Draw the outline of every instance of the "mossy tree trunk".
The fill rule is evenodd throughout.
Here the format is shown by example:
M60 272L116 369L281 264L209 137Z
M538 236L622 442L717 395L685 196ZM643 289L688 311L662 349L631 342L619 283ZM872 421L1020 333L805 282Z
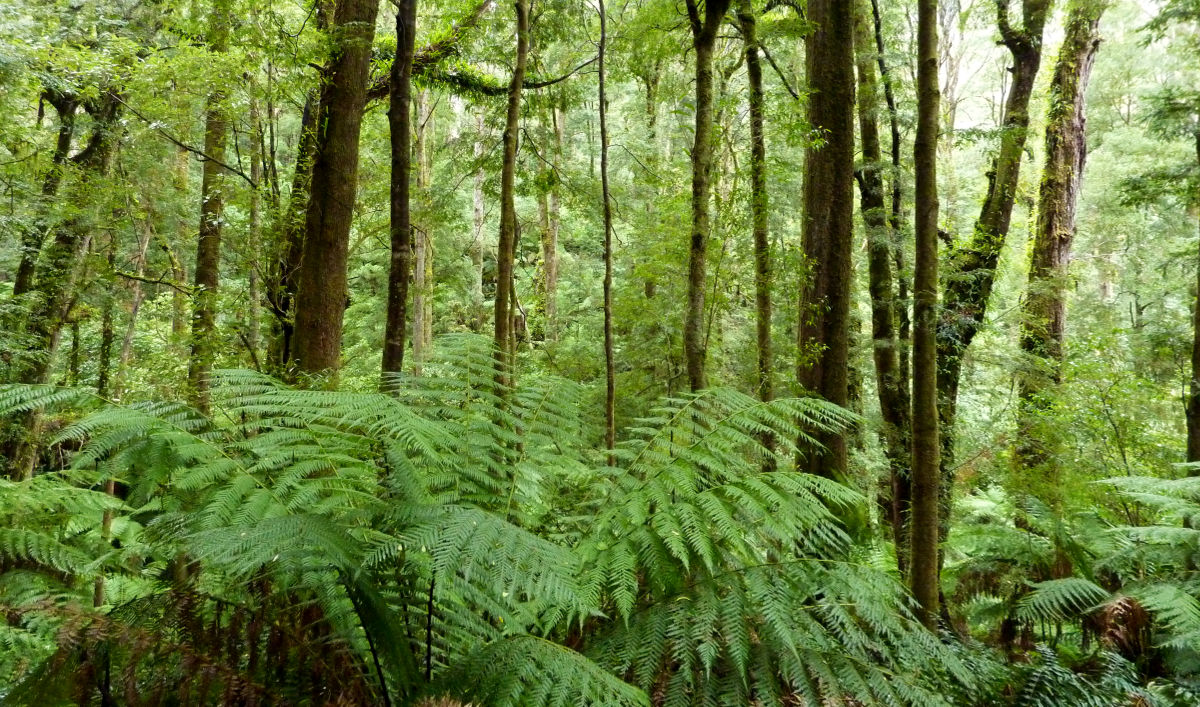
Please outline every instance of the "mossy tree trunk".
M1059 506L1061 480L1051 457L1048 441L1039 432L1039 420L1049 408L1048 394L1061 380L1066 308L1066 278L1075 226L1076 207L1086 159L1085 96L1099 41L1099 23L1103 5L1092 0L1074 0L1066 23L1066 35L1057 60L1049 95L1049 110L1045 132L1045 153L1027 290L1022 309L1019 343L1027 361L1019 378L1019 432L1015 458L1019 476L1034 468L1046 474L1036 486L1044 491L1044 499L1054 507Z
M391 158L390 213L390 233L391 245L385 335L382 362L383 374L401 372L403 367L407 320L407 306L412 254L411 195L411 78L415 44L416 20L416 0L400 0L395 14L397 47L390 75L390 103L388 111Z
M339 0L330 28L335 53L324 76L316 124L317 146L313 163L298 284L295 301L296 308L294 354L298 371L311 375L336 374L340 365L342 325L347 295L346 285L349 237L356 197L360 132L365 103L376 17L379 5L378 0Z
M191 350L188 373L189 400L201 411L207 412L209 407L210 376L216 352L216 315L221 253L221 238L224 207L223 170L220 163L224 161L229 121L224 103L226 99L224 90L218 86L208 97L205 118L204 145L205 160L202 173L200 215L194 273L193 307L191 325ZM208 39L210 51L216 54L223 53L228 49L231 15L229 0L219 0L213 5Z
M1020 27L1014 26L1010 18L1010 0L995 0L998 26L1002 42L1012 56L1011 80L1004 107L998 150L987 173L988 190L973 232L965 242L953 248L948 257L949 272L944 282L941 318L937 336L939 414L941 429L942 500L943 538L948 531L950 492L955 454L954 428L957 415L957 401L965 354L983 324L996 276L999 259L1006 241L1016 198L1020 170L1029 132L1029 107L1037 74L1041 64L1043 33L1051 2L1047 0L1022 0L1022 21Z
M883 176L886 166L883 162L877 117L880 106L876 68L876 50L871 31L872 19L864 0L857 0L855 22L858 77L858 114L863 162L857 173L861 210L868 234L868 287L871 300L873 352L877 395L882 418L885 447L890 469L890 497L882 506L893 533L898 566L902 574L906 573L908 561L907 525L911 499L911 404L907 373L900 362L900 342L897 330L899 304L896 291L896 275L893 268L897 247L895 234L885 201Z
M502 140L503 148L500 201L500 223L497 253L496 295L494 309L494 341L501 370L501 383L510 384L515 346L513 314L515 300L513 276L518 227L515 205L516 174L522 91L530 44L530 0L515 0L514 7L516 15L517 37L515 64L507 95L506 122Z
M687 297L684 325L684 354L689 385L694 392L706 387L704 321L708 242L711 229L709 207L711 192L711 171L713 159L713 56L719 28L732 0L706 0L702 16L696 0L687 0L686 4L695 54L695 118L694 141L691 156L692 184L691 209L691 225L688 266Z

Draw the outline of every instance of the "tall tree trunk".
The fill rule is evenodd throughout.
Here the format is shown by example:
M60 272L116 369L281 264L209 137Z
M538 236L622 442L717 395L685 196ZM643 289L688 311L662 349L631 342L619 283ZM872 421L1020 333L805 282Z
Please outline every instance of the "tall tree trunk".
M47 88L42 97L55 108L59 118L59 128L51 165L44 176L41 191L42 200L38 207L39 214L43 213L57 193L69 155L75 128L75 116L80 102L74 95ZM32 288L36 267L48 226L45 218L40 217L22 234L21 255L14 281L13 298L22 296Z
M365 104L378 0L338 0L331 28L335 49L322 86L317 123L317 147L312 172L299 279L296 296L295 355L298 370L308 374L336 374L340 364L342 325L347 293L346 288L349 237L356 195L360 131Z
M413 282L412 347L414 371L419 374L423 362L428 358L431 341L433 271L433 257L430 190L431 182L431 157L427 137L431 124L435 106L431 101L429 93L426 89L420 93L415 101L416 113L416 130L413 141L413 156L416 176L415 187L421 201L423 222L413 228Z
M416 190L421 200L421 210L424 220L413 228L413 366L416 373L421 373L421 365L429 357L433 335L433 235L431 186L433 178L433 156L428 143L428 132L433 128L433 111L438 106L431 100L430 93L425 89L416 99L416 132L413 137L413 157L416 169Z
M1197 293L1193 311L1193 341L1191 361L1191 379L1185 408L1187 429L1187 462L1200 462L1200 258L1197 262ZM1195 134L1195 141L1197 164L1200 168L1200 128ZM1200 469L1192 469L1190 475L1200 475Z
M558 259L557 255L561 204L559 173L562 162L563 115L556 103L549 108L551 144L549 166L543 166L542 177L545 183L545 192L540 195L539 206L541 225L540 243L542 254L541 281L538 286L541 291L541 306L543 318L544 338L549 341L557 341L557 305Z
M799 298L798 358L798 381L810 393L844 407L848 402L848 374L853 225L854 159L854 104L853 3L843 0L809 0L808 18L817 28L806 37L806 67L810 94L808 108L808 123L825 136L823 146L807 148L804 184L804 214L803 249L806 275ZM847 447L844 435L835 433L817 436L825 450L812 450L807 460L808 472L841 479L847 471Z
M756 331L756 389L761 400L768 401L773 398L771 324L772 308L771 293L772 271L771 250L769 236L769 206L766 176L766 154L764 130L765 102L754 11L750 0L739 0L737 12L743 38L749 90L748 98L751 150L749 166L751 198L751 213L755 275Z
M18 381L28 383L47 383L62 327L67 317L83 255L90 240L90 226L87 215L81 213L70 216L55 228L53 236L38 261L32 288L39 296L31 311L27 325L29 335L29 350L38 354L21 373ZM118 136L121 103L115 94L107 91L86 108L93 118L92 136L83 151L71 158L78 169L78 177L68 197L70 201L84 203L93 178L102 177L109 172Z
M998 151L987 174L989 188L973 233L962 246L954 247L948 258L950 273L945 279L941 319L937 337L939 411L942 446L943 522L949 519L949 492L954 456L954 426L957 414L957 402L964 355L983 323L996 276L997 265L1009 231L1022 160L1029 131L1029 106L1041 60L1041 49L1050 0L1022 0L1022 27L1014 27L1010 21L1009 0L996 0L997 21L1003 43L1012 55L1011 84L1006 98Z
M186 291L187 271L170 240L163 236L160 240L160 244L171 265L172 277L176 286L172 288L172 319L171 334L173 342L181 344L185 341L188 327L187 315L188 295ZM181 146L176 152L173 175L173 185L175 191L181 200L186 200L188 190L191 154ZM180 247L188 241L191 230L188 220L179 218L176 230L176 242Z
M317 146L317 119L319 95L316 90L307 95L303 109L293 177L287 210L281 215L280 235L276 255L273 260L268 296L274 315L273 336L268 356L270 367L276 374L288 377L295 358L295 300L304 241L306 210L309 199L309 190Z
M386 324L382 368L384 374L402 372L407 322L407 305L412 252L411 200L410 189L411 159L411 77L415 43L416 19L416 0L400 0L396 15L397 48L390 75L390 103L388 113L391 157L390 218L391 247Z
M603 240L604 276L603 284L605 377L606 383L605 410L605 448L611 451L615 446L615 361L613 327L612 286L613 279L612 232L613 228L608 167L609 149L609 139L607 123L607 108L606 81L607 21L604 0L598 0L598 11L600 23L600 37L598 49L598 102L601 154L600 166L602 191L604 236ZM556 125L557 142L560 147L562 130L560 121ZM614 464L614 457L610 454L608 458L609 465Z
M1075 226L1076 205L1086 159L1085 96L1099 41L1099 23L1104 4L1087 0L1075 0L1070 7L1065 36L1056 64L1050 90L1045 142L1045 154L1029 277L1020 330L1020 343L1029 367L1019 379L1019 441L1016 448L1016 464L1022 469L1038 469L1044 473L1045 500L1056 508L1061 500L1057 465L1053 464L1046 442L1037 432L1036 419L1048 410L1047 392L1061 381L1062 350L1065 328L1066 278Z
M249 216L246 266L248 281L248 298L246 334L245 344L248 350L251 364L258 367L260 363L259 351L261 338L261 291L260 264L262 220L261 211L261 200L263 185L263 133L257 100L252 97L250 102L251 140L250 158L251 164L251 180L257 185L252 188L249 197Z
M91 229L87 213L75 213L56 226L52 237L39 258L30 292L37 293L26 324L28 354L17 369L15 383L48 383L62 331L74 300L76 285L91 238ZM119 135L120 101L115 93L106 90L100 97L83 105L93 119L92 134L86 147L71 159L79 170L68 197L72 202L86 203L86 195L94 178L105 176L109 171ZM7 437L0 458L6 459L11 477L17 479L30 478L37 460L37 438L40 434L41 418L39 411L33 410L14 425L24 428Z
M706 0L702 19L696 0L686 0L695 54L695 123L693 148L691 156L692 179L691 224L687 288L687 301L684 325L684 354L690 390L697 391L707 386L705 366L704 319L708 241L711 229L709 207L711 188L710 176L713 158L713 56L719 28L732 0Z
M517 155L519 140L521 97L530 44L529 12L530 0L515 0L517 32L516 61L507 94L506 124L502 139L503 149L501 176L501 209L497 256L496 293L494 311L494 340L501 372L501 383L510 385L515 345L513 337L514 265L518 227L515 206L515 184Z
M483 139L485 127L484 113L481 109L476 111L476 136L474 147L475 170L473 189L473 230L474 236L470 252L473 270L470 321L472 330L478 333L483 331L486 321L486 312L484 306L483 279L484 251L484 230L485 210L483 189L485 180L485 173L483 165L484 149Z
M110 234L107 250L105 279L106 289L101 317L101 338L97 358L97 380L96 387L98 398L109 398L112 376L112 350L115 339L114 317L115 303L115 294L112 280L115 276L117 247L116 231Z
M876 61L878 66L889 116L891 168L891 203L889 223L893 236L893 261L897 286L898 356L901 387L908 391L910 387L910 360L911 320L908 307L909 293L909 280L904 255L898 236L902 231L904 220L902 142L899 117L890 70L886 61L886 49L883 37L882 20L877 0L871 0L875 46L877 53Z
M918 94L917 132L914 146L916 263L914 281L913 421L912 464L913 493L911 527L911 584L921 620L931 629L937 624L940 592L939 529L939 428L937 412L937 383L936 318L938 275L938 201L936 171L939 123L939 106L937 0L918 0L917 90Z
M193 404L206 413L209 407L210 376L216 352L215 325L220 264L221 236L224 202L222 178L224 170L219 163L223 161L228 127L224 90L218 89L208 96L204 141L205 160L202 174L200 218L194 274L194 284L189 373L189 395ZM211 52L222 53L228 49L230 18L230 0L216 0L210 20L209 44Z
M858 174L861 210L868 235L869 291L872 309L872 333L877 395L883 422L885 447L890 469L890 498L885 507L894 538L897 563L902 575L906 574L908 563L907 523L911 498L911 404L907 376L900 363L900 343L896 327L898 304L895 288L894 257L897 246L885 203L883 179L884 164L881 149L877 116L880 106L876 73L876 49L872 39L871 16L863 0L858 0L856 7L856 37L858 76L858 114L864 164Z

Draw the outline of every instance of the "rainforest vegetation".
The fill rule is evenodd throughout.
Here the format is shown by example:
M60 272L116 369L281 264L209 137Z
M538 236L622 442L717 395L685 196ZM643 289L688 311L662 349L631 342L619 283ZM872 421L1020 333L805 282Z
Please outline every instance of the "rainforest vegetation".
M1197 707L1200 692L1200 0L8 0L0 8L0 700L14 705L817 706Z

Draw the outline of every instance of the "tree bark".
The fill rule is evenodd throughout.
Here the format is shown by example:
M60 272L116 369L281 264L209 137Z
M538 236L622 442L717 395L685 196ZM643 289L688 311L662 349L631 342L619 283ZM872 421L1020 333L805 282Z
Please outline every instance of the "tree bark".
M422 363L428 358L431 341L433 270L432 226L430 219L431 154L428 147L427 132L431 127L434 108L427 91L422 91L415 102L417 123L413 143L413 158L415 162L415 186L423 207L424 222L413 228L413 281L412 348L414 371L419 375Z
M842 0L809 0L808 18L817 28L806 37L806 67L810 92L808 111L809 125L823 133L824 145L807 147L804 186L804 220L803 245L805 279L799 296L798 361L797 379L807 392L844 407L848 402L850 303L852 267L854 168L854 102L853 3ZM806 460L808 472L844 480L848 465L846 439L841 433L817 435L823 449L811 450Z
M765 102L754 11L750 0L739 0L737 12L743 38L748 81L748 102L751 148L749 167L751 197L750 201L755 272L756 389L761 400L768 401L773 398L771 323L772 309L771 292L772 272L771 249L769 237L769 204L766 179L766 152L764 130Z
M287 210L281 215L280 237L272 267L268 296L274 315L274 330L269 355L270 367L278 375L289 377L295 356L295 300L304 240L306 211L312 172L317 146L317 118L319 94L315 90L307 96L303 109L294 170Z
M42 201L39 205L39 214L44 211L58 192L64 169L68 162L75 126L75 115L79 106L79 100L73 95L54 90L47 89L42 96L55 108L59 118L59 127L51 165L44 176L41 191ZM23 234L21 246L21 256L14 282L13 297L18 298L30 291L44 238L49 225L44 217L39 217Z
M856 37L858 76L858 112L863 164L858 173L861 210L868 235L869 294L871 299L873 352L877 393L883 424L885 447L890 469L890 498L884 506L893 534L898 567L902 576L906 574L908 565L907 525L911 500L911 404L907 375L900 362L900 342L896 327L898 304L893 266L897 244L885 203L883 179L884 168L877 117L880 106L876 70L876 48L872 41L871 18L863 0L857 0Z
M349 236L356 196L360 132L365 103L378 1L374 0L338 0L331 28L335 50L322 87L317 122L317 146L312 172L299 281L296 295L295 348L296 365L301 372L312 375L335 375L340 365L342 323L347 295L346 286Z
M33 302L26 325L27 345L26 355L15 369L14 383L49 383L55 356L75 295L76 284L91 238L91 229L87 214L80 212L69 217L53 228L53 236L40 254L30 290L38 295ZM83 105L93 120L92 133L86 147L71 159L79 171L68 197L72 202L87 203L86 195L94 178L104 176L109 172L119 133L121 102L113 91L104 91L98 98ZM6 458L11 478L24 479L31 477L37 458L37 440L41 426L41 414L35 410L24 415L13 426L24 428L6 439L0 458Z
M110 234L107 250L105 279L108 290L105 294L101 317L101 338L97 358L97 381L96 386L97 396L101 398L109 398L112 375L112 350L115 339L115 294L112 287L116 262L117 246L116 231ZM78 336L76 319L73 335ZM77 364L74 384L77 385ZM74 339L73 346L77 346ZM77 352L73 348L73 354Z
M476 136L474 147L475 170L473 189L473 221L474 237L470 251L473 271L470 320L472 330L478 333L483 331L486 323L486 312L484 306L483 277L484 253L484 231L485 209L483 189L485 180L485 174L483 165L484 151L483 139L485 128L484 112L479 109L476 114Z
M997 265L1009 231L1022 160L1029 131L1029 106L1041 60L1041 49L1050 0L1022 0L1022 27L1013 27L1009 18L1010 0L996 0L997 20L1003 43L1012 55L1012 81L1006 99L998 152L988 173L989 188L973 233L966 243L953 249L948 258L950 272L944 283L942 312L937 338L939 413L942 439L943 519L948 519L950 482L953 475L954 435L958 394L964 356L983 323L996 276Z
M391 246L386 325L382 367L383 374L402 372L407 322L407 305L412 253L411 196L410 192L411 156L411 78L416 28L416 0L400 0L396 15L397 48L391 71L390 102L388 113L391 155L390 224Z
M219 163L224 161L228 120L224 106L225 96L223 89L216 89L207 99L204 145L205 158L202 174L200 217L195 265L190 357L188 378L190 401L201 411L207 413L209 408L210 376L216 352L215 325L220 265L221 236L224 202L222 178L224 170ZM216 0L210 20L209 46L213 53L223 53L228 49L230 18L229 0Z
M1193 311L1193 340L1191 360L1191 379L1185 408L1187 429L1187 462L1200 462L1200 258L1197 262L1197 293ZM1200 129L1195 134L1197 164L1200 168ZM1200 475L1200 467L1190 471L1190 475Z
M160 244L171 265L172 276L178 288L172 288L172 341L181 344L185 341L188 328L187 314L188 302L188 294L184 291L187 279L187 271L170 241L165 236L160 238ZM173 178L174 189L181 200L186 200L188 190L191 156L187 150L181 147L176 151ZM176 241L180 248L188 242L191 229L188 220L180 218L176 228Z
M695 392L707 386L705 366L704 319L708 240L711 231L709 207L711 188L710 174L713 160L713 72L712 63L718 31L732 0L706 0L702 19L696 0L686 0L695 54L695 124L693 150L691 156L692 179L691 226L684 333L684 355L690 388Z
M902 153L903 146L901 137L899 116L890 69L886 61L886 49L883 37L882 20L877 0L871 0L875 46L877 53L876 59L882 84L889 117L891 168L891 199L889 223L893 236L894 249L893 260L897 289L898 350L899 372L904 390L910 390L910 370L911 318L909 314L909 277L902 248L896 236L901 233L904 221L904 201Z
M53 236L38 260L32 290L40 295L31 310L27 326L30 351L39 354L20 372L19 383L47 383L53 359L74 293L80 262L90 240L90 228L85 214L75 214L54 228ZM89 106L85 106L93 119L92 135L83 151L71 158L78 169L78 179L72 186L71 200L85 203L91 179L108 174L118 137L120 108L121 104L116 94L106 91Z
M517 34L515 64L507 95L506 124L502 139L503 149L501 176L501 208L497 255L497 281L494 311L494 339L500 371L500 384L511 385L515 349L513 321L514 284L513 280L515 255L518 227L515 206L515 189L516 165L519 140L521 97L530 44L529 16L530 0L514 0Z
M940 591L939 562L939 429L937 411L937 374L936 328L938 248L938 200L936 174L939 116L937 0L918 0L917 90L918 94L917 132L914 149L916 262L914 282L913 421L912 461L913 495L911 525L911 585L921 621L931 629L936 626Z
M260 264L262 220L261 207L263 168L263 134L257 100L252 97L250 102L251 140L250 158L251 164L251 180L257 185L251 188L249 199L249 221L246 266L248 282L248 304L246 316L246 346L248 350L251 364L257 367L260 361L259 352L261 337L261 291Z
M607 21L604 0L598 0L598 11L600 23L600 37L598 49L598 103L601 155L600 163L602 192L604 237L603 242L604 272L603 288L605 377L606 385L605 408L605 437L606 449L613 450L615 446L616 425L615 420L615 366L612 295L613 274L612 237L613 226L608 168L609 140L607 121L606 73ZM561 123L556 121L556 141L561 152ZM607 463L612 466L616 461L610 452Z
M1037 469L1044 472L1045 500L1056 508L1061 500L1059 472L1051 458L1047 441L1037 433L1036 419L1048 410L1047 393L1061 381L1066 299L1066 280L1074 231L1077 200L1086 159L1085 96L1099 41L1099 22L1104 5L1088 0L1073 1L1066 24L1066 35L1057 60L1051 85L1045 140L1045 155L1028 283L1020 330L1020 346L1027 358L1026 367L1019 379L1019 439L1015 452L1019 471Z
M561 200L559 180L559 171L562 160L563 115L555 103L549 108L550 125L549 135L551 143L548 167L542 160L541 176L544 191L539 196L540 242L542 254L539 289L541 296L541 306L543 334L546 341L557 341L557 304L558 260L557 255L560 220Z

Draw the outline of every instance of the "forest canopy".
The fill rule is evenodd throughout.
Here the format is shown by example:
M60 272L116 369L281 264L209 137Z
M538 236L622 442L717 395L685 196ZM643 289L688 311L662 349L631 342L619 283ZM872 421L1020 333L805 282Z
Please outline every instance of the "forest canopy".
M779 705L1195 707L1200 692L1200 0L39 0L0 5L0 703L22 705Z

